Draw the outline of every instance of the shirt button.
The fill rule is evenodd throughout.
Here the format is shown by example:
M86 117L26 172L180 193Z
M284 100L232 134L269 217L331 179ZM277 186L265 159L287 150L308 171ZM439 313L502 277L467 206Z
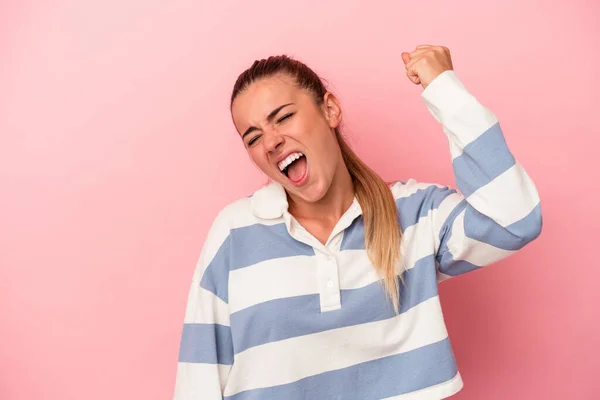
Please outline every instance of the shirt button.
M328 288L332 288L333 287L333 283L332 280L328 280L327 282L327 286Z
M326 256L327 260L331 261L333 258L331 255L328 255Z

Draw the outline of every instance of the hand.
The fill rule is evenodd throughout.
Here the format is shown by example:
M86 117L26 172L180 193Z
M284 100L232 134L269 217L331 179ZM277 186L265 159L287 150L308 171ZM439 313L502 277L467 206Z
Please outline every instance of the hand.
M418 45L414 51L410 53L406 52L402 52L402 59L405 64L407 76L414 84L421 84L424 89L439 75L444 71L453 69L450 52L445 46Z

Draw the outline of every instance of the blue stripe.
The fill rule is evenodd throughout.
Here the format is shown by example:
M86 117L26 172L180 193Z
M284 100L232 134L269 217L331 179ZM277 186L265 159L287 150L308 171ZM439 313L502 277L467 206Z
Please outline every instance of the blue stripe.
M404 231L409 227L414 225L418 222L420 218L427 216L430 211L438 208L445 198L452 194L456 193L457 191L447 186L439 187L435 185L431 185L425 189L421 189L409 196L397 199L396 203L399 215L402 231Z
M540 236L543 225L543 220L541 208L541 203L538 203L531 213L522 219L506 227L506 229L518 236L524 239L527 244Z
M179 356L179 362L199 363L220 364L231 365L233 362L233 347L230 327L217 324L186 323L183 327Z
M448 196L456 192L456 190L446 187L439 187L434 184L424 189L420 189L408 196L397 199L396 204L399 216L399 223L403 232L409 227L418 223L419 219L429 214L430 210L437 209L443 200ZM350 227L345 231L340 250L360 250L365 249L364 240L364 222L362 217L354 220Z
M257 224L245 227L232 229L231 234L232 248L236 250L232 253L231 260L230 270L233 270L250 266L257 263L277 258L306 255L310 256L315 255L314 248L296 240L291 236L287 230L286 226L283 224L269 225Z
M249 348L267 343L328 330L391 318L395 316L393 308L386 296L382 283L378 281L361 288L341 291L341 309L321 313L320 308L320 298L318 294L306 295L273 300L255 305L231 314L231 324L233 328L233 336L234 350L236 354ZM428 299L437 295L436 269L433 255L420 259L413 268L403 273L407 286L401 286L400 309L401 313Z
M438 342L415 349L407 352L362 363L349 367L323 373L302 379L292 383L241 392L235 395L225 397L225 400L247 400L280 399L293 400L316 399L372 400L395 396L419 390L451 380L457 373L457 367L452 348L448 338Z
M453 167L457 186L466 198L479 189L507 170L515 164L515 160L506 143L499 123L496 123L476 139L465 147L462 154L453 160Z
M230 244L231 240L229 236L223 243L214 257L207 267L200 282L201 287L213 293L227 304L228 302L228 289L229 271L231 248Z
M340 247L340 251L347 250L365 250L364 235L364 221L362 216L356 218L348 228L344 231L343 236L342 242Z
M481 213L469 205L465 214L465 235L470 238L483 242L502 249L514 251L521 249L532 240L538 236L541 228L541 215L539 206L535 207L530 214L519 221L505 228Z
M473 271L482 267L463 260L454 260L453 256L450 251L446 251L441 253L441 257L438 259L440 263L440 272L450 276L456 276Z
M436 256L436 260L439 264L439 271L450 276L458 275L458 273L453 273L456 263L449 249L447 244L452 235L452 227L457 217L465 208L469 206L468 202L464 198L452 211L448 216L441 227L439 235L440 243ZM468 272L478 267L473 265L474 268L469 268L471 264L463 266L465 268L464 272Z
M246 227L231 229L230 234L221 246L217 253L204 272L200 286L210 291L227 303L228 299L228 285L229 271L250 266L260 262L278 258L303 255L316 255L313 248L292 238L288 232L285 224L269 225L256 224Z
M464 222L465 236L491 245L498 248L513 251L519 250L539 236L541 232L542 222L540 203L526 217L504 228L488 217L479 212L464 200L463 200L447 218L440 232L440 247L436 256L440 271L446 275L455 276L472 271L481 267L463 260L455 260L453 254L449 251L448 242L452 236L452 226L457 216L466 208Z

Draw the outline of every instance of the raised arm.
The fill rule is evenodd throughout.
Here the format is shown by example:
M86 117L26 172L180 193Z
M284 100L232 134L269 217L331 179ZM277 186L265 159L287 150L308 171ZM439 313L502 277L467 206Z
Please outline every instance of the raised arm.
M442 201L437 201L438 206L431 211L433 232L436 243L436 259L439 265L439 279L442 280L490 264L508 256L539 236L542 226L542 220L539 196L534 183L522 166L515 159L508 147L496 116L467 91L452 69L449 52L444 48L427 46L418 48L411 56L402 55L407 67L407 74L413 82L424 86L422 98L432 115L441 124L449 142L457 190L442 187L435 195Z

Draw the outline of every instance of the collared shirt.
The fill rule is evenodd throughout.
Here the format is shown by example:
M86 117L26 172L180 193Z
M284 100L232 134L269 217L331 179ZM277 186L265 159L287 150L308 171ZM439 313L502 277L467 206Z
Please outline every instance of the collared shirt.
M398 210L402 233L401 254L403 266L399 314L395 314L382 284L365 251L362 209L356 198L337 223L325 245L320 242L289 213L285 189L275 181L224 208L215 219L209 231L192 280L182 333L174 399L178 400L205 399L253 400L258 399L441 399L460 391L462 384L446 329L438 295L438 282L493 263L514 253L539 235L543 224L537 187L508 149L496 116L467 91L453 71L445 71L421 93L426 106L448 137L457 188L408 180L390 185Z

